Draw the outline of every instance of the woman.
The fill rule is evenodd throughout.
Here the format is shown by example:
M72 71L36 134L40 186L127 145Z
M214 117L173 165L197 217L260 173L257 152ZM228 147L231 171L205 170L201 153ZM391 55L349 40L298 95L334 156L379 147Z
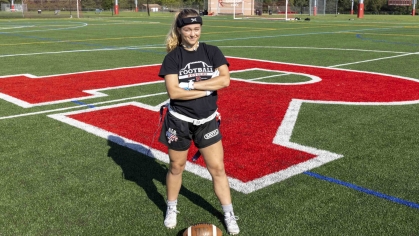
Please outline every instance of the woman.
M186 164L188 151L192 140L202 154L209 172L212 176L214 191L220 202L224 213L227 230L230 234L238 234L240 230L236 222L238 218L234 215L229 185L224 166L224 154L221 137L215 117L217 113L217 90L227 87L230 83L229 64L220 50L216 47L199 42L202 25L202 19L194 9L185 9L177 14L166 40L166 45L168 53L163 61L159 76L164 78L170 101L169 111L166 115L159 140L168 147L170 162L169 169L166 177L167 191L167 210L164 223L167 228L174 228L177 223L177 200L182 182L182 174Z

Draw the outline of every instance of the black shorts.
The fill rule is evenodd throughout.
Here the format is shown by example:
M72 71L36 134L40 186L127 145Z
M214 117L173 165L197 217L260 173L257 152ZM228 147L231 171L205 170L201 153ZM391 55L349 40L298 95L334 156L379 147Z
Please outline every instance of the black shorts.
M178 151L184 151L189 149L191 144L191 140L193 140L196 147L200 149L207 147L221 140L222 137L217 124L216 117L212 120L201 125L196 126L191 123L181 120L175 117L168 112L167 112L163 123L159 139L159 141L165 145L170 149Z

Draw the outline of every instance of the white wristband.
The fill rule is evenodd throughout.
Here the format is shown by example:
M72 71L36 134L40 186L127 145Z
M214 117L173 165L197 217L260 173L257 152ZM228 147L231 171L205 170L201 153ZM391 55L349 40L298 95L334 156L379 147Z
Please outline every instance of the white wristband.
M214 92L212 91L206 91L206 96L208 96L212 94Z
M190 80L188 84L188 88L191 90L194 90L194 81L192 80Z

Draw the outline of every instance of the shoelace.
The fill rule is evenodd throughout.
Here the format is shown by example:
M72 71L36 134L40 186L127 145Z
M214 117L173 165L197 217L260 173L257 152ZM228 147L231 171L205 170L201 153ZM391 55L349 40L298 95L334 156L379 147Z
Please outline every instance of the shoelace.
M174 209L169 208L167 213L167 217L165 218L174 218L172 217L176 216L176 214L180 213L180 212Z
M235 221L239 220L239 217L234 215L230 215L232 216L225 217L227 218L225 219L228 224L230 225L232 223L237 224Z

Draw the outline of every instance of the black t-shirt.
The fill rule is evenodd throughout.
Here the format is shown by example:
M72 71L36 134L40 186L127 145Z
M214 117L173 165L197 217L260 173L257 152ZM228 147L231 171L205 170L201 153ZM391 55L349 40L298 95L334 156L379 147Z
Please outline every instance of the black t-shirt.
M210 45L204 43L200 43L197 51L187 51L181 46L179 46L166 55L161 67L159 74L163 79L165 75L172 74L178 74L179 83L182 82L189 82L189 80L197 81L210 79L215 69L225 64L229 66L228 62L218 47ZM181 100L171 99L170 102L172 109L179 113L195 119L200 119L208 117L217 110L217 91L214 91L211 95L200 98L189 100Z

